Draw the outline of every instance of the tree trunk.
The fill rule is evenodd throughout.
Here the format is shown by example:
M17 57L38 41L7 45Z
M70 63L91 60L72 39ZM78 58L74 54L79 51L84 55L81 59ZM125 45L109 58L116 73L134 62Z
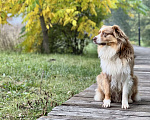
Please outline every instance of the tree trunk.
M45 21L43 16L44 15L40 16L40 21L43 35L43 40L42 44L43 52L47 54L50 53L50 50L48 36L48 31L46 27ZM42 11L41 8L40 11Z
M83 54L84 44L84 39L81 39L80 44L80 54Z
M76 54L78 54L79 50L78 45L77 34L77 30L75 30L74 43L73 53Z

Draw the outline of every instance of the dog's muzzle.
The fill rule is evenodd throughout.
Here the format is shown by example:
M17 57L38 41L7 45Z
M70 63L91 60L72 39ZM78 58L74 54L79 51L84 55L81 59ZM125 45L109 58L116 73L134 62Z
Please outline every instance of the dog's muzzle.
M93 43L100 45L107 45L107 43L97 43L96 39L97 41L97 37L95 37L91 40L93 40Z
M92 39L95 44L97 44L96 39L97 41L97 37L95 37Z

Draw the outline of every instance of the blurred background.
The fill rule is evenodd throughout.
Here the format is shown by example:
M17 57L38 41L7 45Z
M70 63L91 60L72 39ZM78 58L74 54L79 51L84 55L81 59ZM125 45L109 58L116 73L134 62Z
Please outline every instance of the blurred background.
M8 7L8 2L3 3L4 9L0 10L1 19L0 36L0 50L4 51L9 50L18 52L51 53L63 53L80 54L84 54L96 52L95 46L92 42L92 37L97 34L98 30L103 24L108 25L119 25L129 38L132 44L144 46L150 46L150 27L149 23L150 15L149 9L150 5L150 0L144 0L111 0L113 1L108 0L96 3L95 1L91 1L84 2L81 0L77 0L76 2L70 1L66 1L60 2L56 0L54 2L46 0L45 2L41 0L39 1L26 0L26 2L19 3L15 2L10 5L9 3L10 8L5 6L6 3ZM140 30L140 39L139 37L139 29ZM141 40L139 44L139 39ZM72 5L69 4L72 3Z

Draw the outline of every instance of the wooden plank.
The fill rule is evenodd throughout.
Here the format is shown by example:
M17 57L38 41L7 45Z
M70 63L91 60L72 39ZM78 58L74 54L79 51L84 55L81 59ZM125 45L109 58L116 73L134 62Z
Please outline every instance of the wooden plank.
M99 120L99 118L95 118L89 117L88 118L83 116L73 116L59 115L56 115L52 116L43 116L37 120L85 120L83 119L90 120Z
M136 58L135 56L135 60L138 59L150 59L150 55L146 55L142 54L144 55L135 54Z
M134 71L139 71L150 72L150 69L144 68L134 68Z
M124 118L124 119L128 119L131 117L129 116L140 117L150 117L150 111L144 112L146 111L140 111L144 109L141 109L141 107L138 107L139 111L132 111L131 109L125 110L124 110L120 108L121 109L117 109L115 110L110 108L106 109L100 108L102 109L96 108L87 108L80 106L57 106L59 107L55 107L52 112L49 113L48 116L58 115L58 116L62 115L61 116L65 115L66 116L83 116L89 118L87 117L98 118L104 119L108 118L109 119L113 117L113 119Z
M86 120L84 119L89 120L104 120L104 118L102 119L101 117L97 118L88 117L80 116L69 116L63 115L65 116L61 115L60 116L58 115L59 116L56 115L54 116L43 116L39 119L37 120ZM149 117L140 117L130 116L129 115L128 120L149 120ZM110 118L105 118L105 120L113 120L116 118L112 117ZM127 118L123 117L119 118L117 118L115 119L127 120Z
M133 109L129 109L125 110L120 108L118 110L114 111L115 110L111 107L112 108L100 108L102 109L96 108L91 108L79 106L67 106L61 105L63 106L58 106L53 109L53 111L58 112L58 111L62 111L69 112L69 111L71 112L75 112L79 111L81 113L91 113L98 112L99 114L104 113L102 114L108 113L115 114L113 115L117 114L128 115L126 114L130 115L143 116L150 116L150 108L149 111L146 112L144 111L139 110L144 106L144 108L149 108L145 106L147 105L140 105L136 106L138 107L138 110L134 111L131 110ZM50 115L54 113L52 113L47 114ZM141 114L138 113L141 112ZM133 106L132 104L131 106Z
M139 75L143 75L150 76L150 72L138 71L134 71L135 74Z
M150 65L145 65L141 64L143 65L135 65L134 68L143 68L150 69Z

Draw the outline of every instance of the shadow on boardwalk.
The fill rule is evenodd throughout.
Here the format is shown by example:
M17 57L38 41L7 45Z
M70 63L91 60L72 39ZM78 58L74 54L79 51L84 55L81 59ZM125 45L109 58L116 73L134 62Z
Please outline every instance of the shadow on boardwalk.
M126 110L121 109L121 103L111 103L111 108L102 108L102 102L97 102L93 99L95 92L96 84L94 84L80 93L75 95L75 96L70 99L60 106L55 107L48 115L49 116L44 116L38 119L39 120L79 120L83 119L96 120L106 119L111 120L119 119L132 120L150 120L150 48L146 48L134 46L136 58L135 59L135 65L134 70L139 79L139 92L142 99L142 101L136 103L130 104L130 109Z

